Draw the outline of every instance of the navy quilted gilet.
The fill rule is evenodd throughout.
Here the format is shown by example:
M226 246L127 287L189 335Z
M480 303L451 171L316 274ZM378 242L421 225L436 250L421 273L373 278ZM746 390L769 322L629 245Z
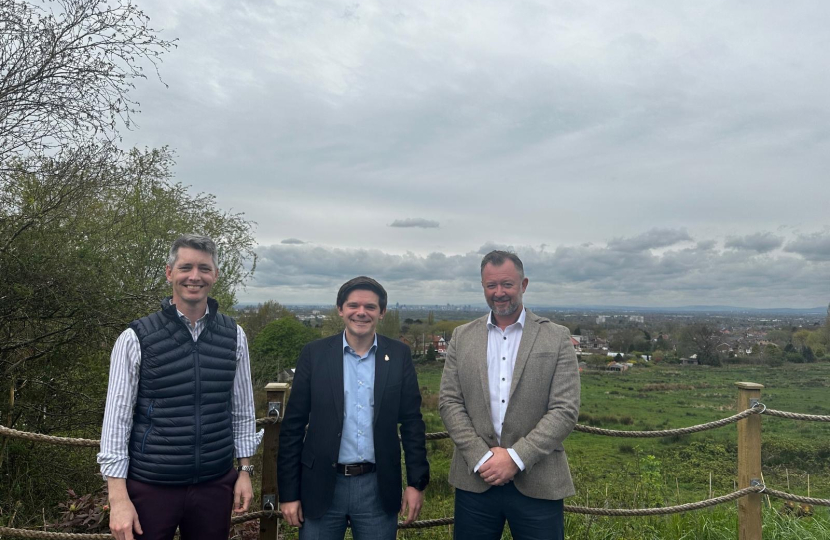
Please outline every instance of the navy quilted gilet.
M209 311L208 320L197 341L193 341L190 331L168 298L162 302L162 310L135 321L129 326L136 332L141 345L140 379L129 445L130 465L128 477L151 484L179 485L195 484L221 477L233 466L234 451L231 407L233 383L236 371L237 328L233 319L217 312L218 304L212 299L208 299Z

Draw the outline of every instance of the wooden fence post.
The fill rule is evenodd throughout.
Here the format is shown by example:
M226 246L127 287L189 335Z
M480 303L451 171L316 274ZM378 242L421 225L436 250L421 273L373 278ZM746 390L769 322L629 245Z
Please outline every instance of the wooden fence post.
M753 414L737 422L738 436L738 488L742 489L750 486L754 481L761 482L761 418L759 414ZM753 493L738 499L738 512L739 540L762 540L762 495L758 493ZM765 387L760 384L748 382L735 382L739 390L738 401L738 412L751 408L754 400L760 401L761 390Z
M267 398L267 417L276 418L278 422L271 424L265 424L264 429L261 492L263 510L272 510L276 512L278 508L277 475L276 464L279 443L280 423L285 411L285 406L290 388L288 383L270 383L265 386ZM275 517L270 518L264 517L260 519L260 540L277 540L279 527L279 520Z

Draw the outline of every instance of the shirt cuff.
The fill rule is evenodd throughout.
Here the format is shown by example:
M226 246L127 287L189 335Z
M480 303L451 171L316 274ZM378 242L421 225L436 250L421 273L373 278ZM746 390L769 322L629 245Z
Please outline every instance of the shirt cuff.
M100 468L101 475L105 478L126 478L129 468L130 461L129 458L125 459L109 459L99 456L98 461Z
M518 467L520 471L525 471L525 466L523 462L516 452L513 448L508 448L507 451L515 463Z
M477 473L480 467L488 460L494 455L493 452L488 450L488 451L479 461L474 468L473 472Z

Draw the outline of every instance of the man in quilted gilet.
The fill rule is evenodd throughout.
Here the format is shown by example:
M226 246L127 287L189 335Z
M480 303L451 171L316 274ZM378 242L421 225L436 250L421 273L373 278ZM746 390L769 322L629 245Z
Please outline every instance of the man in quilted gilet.
M218 276L216 244L206 236L184 235L174 241L167 261L166 276L173 295L162 301L161 310L132 322L116 341L111 358L109 382L98 463L108 483L110 506L110 530L118 540L132 540L136 534L143 539L172 539L178 527L183 539L226 539L230 528L231 511L246 512L252 498L250 457L255 453L257 442L247 341L243 330L231 318L218 312L218 303L208 296Z

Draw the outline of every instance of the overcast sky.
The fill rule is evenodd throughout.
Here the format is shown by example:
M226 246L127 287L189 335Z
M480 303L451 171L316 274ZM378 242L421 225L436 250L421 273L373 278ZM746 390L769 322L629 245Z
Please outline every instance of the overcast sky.
M568 2L369 1L137 0L163 37L180 39L159 69L167 87L152 79L139 83L134 95L142 104L137 129L124 137L127 145L169 146L177 152L176 179L198 191L216 194L219 207L241 211L258 224L259 259L255 279L239 295L240 301L333 302L338 285L359 273L374 276L388 288L391 303L482 303L477 267L483 253L495 246L511 247L525 260L530 286L525 298L530 305L578 305L595 304L661 306L724 304L752 307L815 307L830 302L830 63L830 3L822 1Z

